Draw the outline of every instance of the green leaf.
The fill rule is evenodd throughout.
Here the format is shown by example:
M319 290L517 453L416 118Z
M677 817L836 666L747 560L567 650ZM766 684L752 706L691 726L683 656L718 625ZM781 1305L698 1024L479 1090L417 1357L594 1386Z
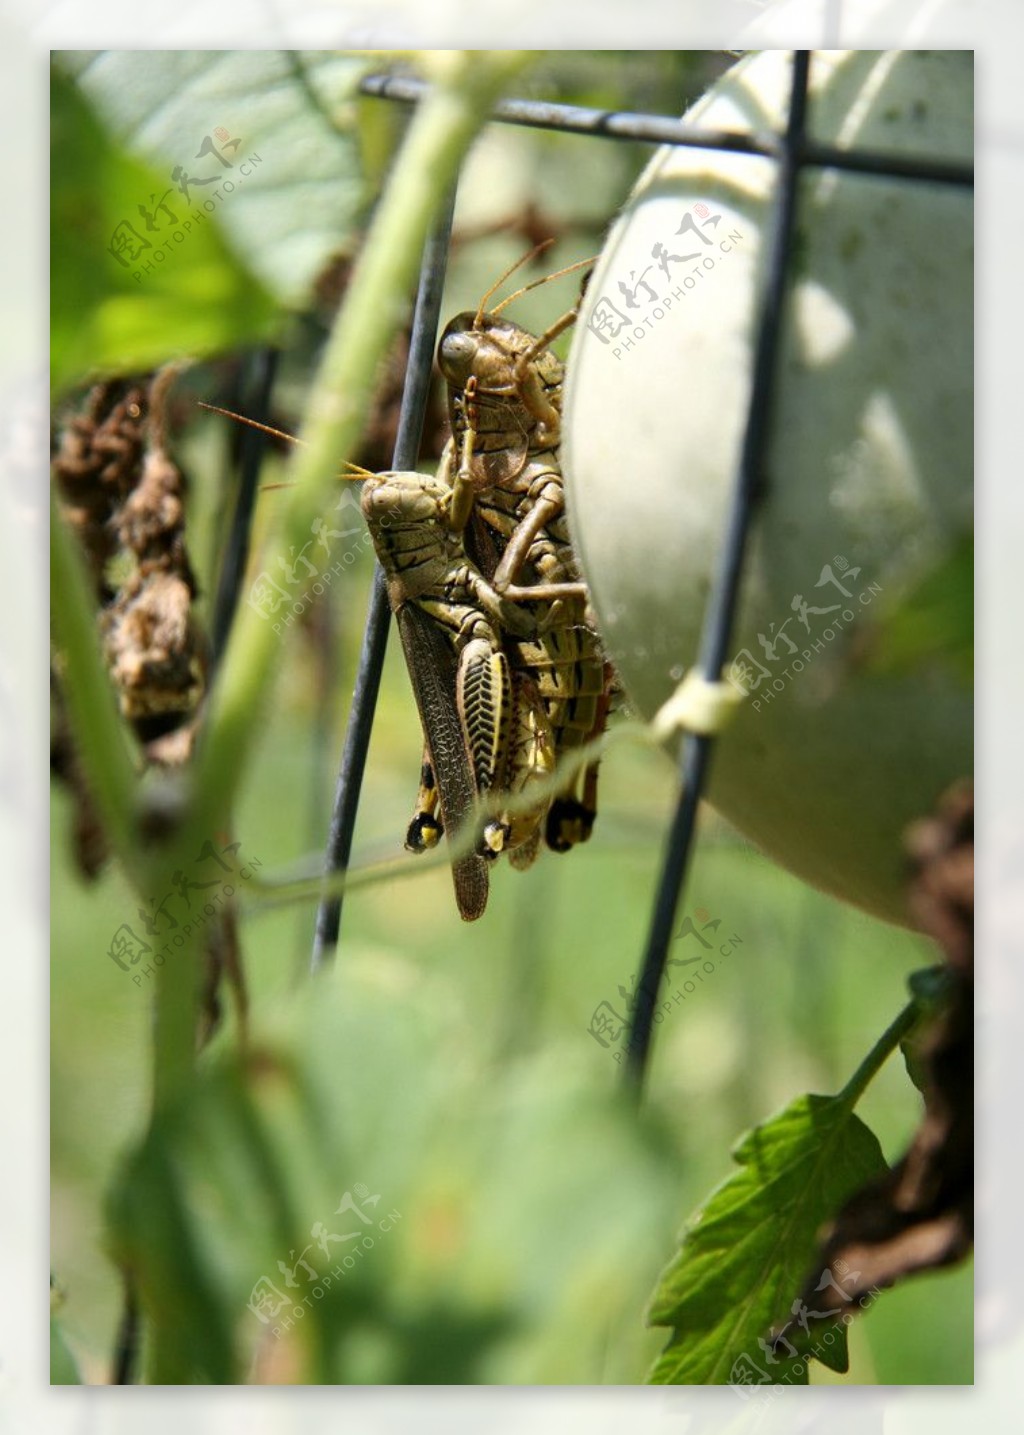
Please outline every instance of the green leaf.
M82 1383L75 1359L66 1342L58 1321L51 1314L50 1323L50 1385L76 1385Z
M356 97L358 80L374 62L372 58L321 52L263 51L132 51L67 54L62 58L121 144L159 169L164 178L158 194L174 182L169 175L178 165L197 178L230 178L236 187L216 202L216 216L225 233L258 278L284 305L302 307L308 301L316 276L336 252L349 252L381 173L369 181L363 169ZM173 201L192 211L220 186L194 184L189 206L174 187ZM222 129L237 146L227 151L215 134ZM232 169L225 169L213 149L220 150ZM249 174L239 172L249 158ZM375 102L380 111L395 108Z
M404 129L405 119L399 106L381 102L377 99L362 97L356 103L357 133L363 169L370 181L376 184L382 183L391 164Z
M791 1305L805 1283L815 1252L818 1229L861 1184L887 1169L876 1137L854 1113L848 1098L805 1095L742 1137L732 1153L740 1168L716 1190L685 1229L680 1251L662 1277L649 1309L649 1323L673 1328L673 1336L648 1378L653 1384L740 1384L738 1362L752 1362L762 1373L752 1377L757 1382L780 1371L784 1363L768 1367L757 1340L791 1318ZM833 1369L846 1370L845 1327L837 1325L835 1341L814 1352ZM790 1375L791 1383L806 1383L806 1364ZM795 1344L796 1322L785 1335Z
M265 1380L274 1361L283 1361L291 1382L383 1384L635 1382L651 1355L639 1315L671 1233L676 1187L672 1157L615 1092L597 1093L587 1068L560 1053L493 1070L493 1059L452 989L426 984L378 951L361 975L339 971L300 995L274 1046L242 1066L231 1058L211 1059L178 1105L157 1115L152 1132L129 1158L108 1211L111 1254L137 1281L153 1365L148 1378L172 1383ZM249 1305L267 1282L287 1301L265 1324ZM339 1210L346 1192L353 1193L368 1218ZM295 1268L297 1286L287 1287L279 1263ZM335 1238L326 1254L318 1244L324 1226ZM316 1274L312 1281L295 1259L302 1254Z
M949 968L940 964L912 972L908 978L908 986L917 1004L922 1018L932 1018L948 1004L951 985ZM914 1028L901 1039L899 1046L909 1076L916 1088L924 1094L930 1082L929 1061L921 1052L922 1033L916 1023Z
M157 1363L152 1378L163 1383L227 1383L240 1378L242 1354L237 1332L254 1282L274 1251L286 1258L302 1224L295 1205L297 1187L310 1181L310 1154L319 1146L319 1129L303 1083L285 1063L260 1054L243 1065L231 1060L213 1069L177 1103L157 1115L144 1141L129 1157L108 1201L111 1254L133 1276L150 1329Z
M967 687L973 682L974 655L973 644L974 541L972 532L960 536L945 558L934 567L881 619L867 639L869 646L868 670L879 673L906 672L932 660L946 664Z
M55 390L99 373L125 373L149 369L173 357L202 355L268 336L276 323L275 308L261 287L230 252L213 218L186 221L187 212L172 194L167 195L168 211L158 212L156 204L169 188L167 178L123 153L112 141L76 85L54 67L51 76L51 374ZM115 234L127 237L131 245L118 255L111 252ZM148 209L157 227L148 233L139 205Z

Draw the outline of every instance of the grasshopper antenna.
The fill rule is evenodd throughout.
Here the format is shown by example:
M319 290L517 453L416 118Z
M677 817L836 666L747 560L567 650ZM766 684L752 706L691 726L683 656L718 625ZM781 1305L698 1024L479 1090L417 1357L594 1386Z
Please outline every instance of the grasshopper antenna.
M284 431L228 409L207 403L200 400L197 405L206 410L234 420L240 423L274 437L296 444L303 444L302 440Z
M249 427L297 445L302 445L304 441L284 431L228 409L198 400L200 407L236 421ZM361 480L377 476L373 472L347 460L344 466L349 472L336 475L339 480ZM291 482L283 482L261 485L260 492L273 491L293 486Z
M546 239L516 260L489 288L482 297L474 321L474 328L478 328L486 310L487 301L506 281L517 270L537 257L554 243L554 239Z
M595 255L576 262L535 280L515 291L504 299L491 311L491 315L496 315L516 299L528 292L547 283L592 264L599 257Z

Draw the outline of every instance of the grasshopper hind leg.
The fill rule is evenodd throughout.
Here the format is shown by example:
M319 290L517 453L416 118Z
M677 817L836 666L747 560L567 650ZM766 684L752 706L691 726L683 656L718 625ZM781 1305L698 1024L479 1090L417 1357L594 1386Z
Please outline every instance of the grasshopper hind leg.
M597 814L597 789L600 757L584 767L581 793L577 794L575 777L567 789L555 797L549 811L545 828L545 841L551 851L562 853L588 840L591 835ZM586 737L588 744L604 734L616 687L616 680L610 665L604 664L603 687L597 705L593 723Z
M526 673L516 671L513 681L513 729L509 744L508 765L504 785L510 798L526 798L532 786L543 783L555 770L555 749L553 732L535 683ZM490 854L507 853L511 867L523 871L532 864L538 852L543 821L549 805L549 798L540 798L536 805L503 811L485 827L484 840Z
M413 816L409 824L404 845L407 851L422 853L435 849L444 833L444 828L440 813L439 795L429 751L425 746L421 768L420 783Z
M545 840L550 850L559 853L567 852L574 846L587 841L591 835L596 817L596 805L589 804L572 793L556 797L549 812L545 829ZM593 787L596 800L596 771Z

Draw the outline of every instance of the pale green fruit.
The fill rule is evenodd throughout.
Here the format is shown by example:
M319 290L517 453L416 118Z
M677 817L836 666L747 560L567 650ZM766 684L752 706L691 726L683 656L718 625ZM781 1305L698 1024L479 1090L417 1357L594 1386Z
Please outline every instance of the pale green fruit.
M811 882L891 920L906 921L903 833L972 762L972 697L940 661L897 675L875 676L853 660L866 625L948 550L972 522L972 195L969 189L814 169L802 177L764 505L754 521L730 655L747 648L767 671L715 746L709 791L712 803L771 856ZM775 165L768 159L668 147L656 155L611 233L589 286L569 357L563 454L572 531L606 642L636 711L650 719L696 660L705 605L721 546L749 397L753 335ZM971 160L973 79L971 53L817 52L812 61L809 125L813 137L845 146ZM792 63L788 51L745 56L689 113L695 123L728 129L783 128ZM773 662L758 639L772 642L786 624ZM795 597L828 613L793 612Z

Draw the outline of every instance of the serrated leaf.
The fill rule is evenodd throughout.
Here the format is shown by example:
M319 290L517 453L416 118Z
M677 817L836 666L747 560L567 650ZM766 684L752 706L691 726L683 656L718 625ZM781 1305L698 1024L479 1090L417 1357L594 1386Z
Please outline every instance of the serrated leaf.
M134 51L71 53L64 58L121 143L159 168L169 185L173 168L180 166L199 179L234 177L235 189L216 205L218 221L253 271L284 305L304 306L315 279L331 256L351 249L354 232L375 189L362 167L355 96L359 79L374 62L372 58L326 52L260 51ZM214 190L197 183L190 191L193 207ZM239 148L224 152L215 131L224 129ZM243 179L239 174L240 160L255 155L260 159ZM218 149L234 169L226 170L213 150Z
M51 375L56 390L95 374L139 372L181 355L200 356L268 336L277 321L275 308L260 286L229 251L213 218L184 229L183 211L167 210L180 223L173 227L153 203L167 188L165 178L117 148L80 91L58 68L51 74ZM158 227L149 233L138 206L147 208ZM161 262L154 257L163 242L172 244Z
M801 1291L815 1253L817 1230L862 1183L887 1169L877 1140L845 1099L807 1094L743 1136L732 1153L740 1167L712 1195L685 1230L680 1251L662 1277L648 1311L649 1324L672 1327L673 1337L649 1374L650 1383L681 1384L765 1383L779 1367L769 1365L758 1343L775 1323L777 1329L791 1320L793 1298ZM835 1340L816 1354L834 1369L846 1370L845 1327L837 1326ZM790 1374L791 1383L806 1382L806 1362L802 1372ZM742 1379L748 1361L759 1373Z

